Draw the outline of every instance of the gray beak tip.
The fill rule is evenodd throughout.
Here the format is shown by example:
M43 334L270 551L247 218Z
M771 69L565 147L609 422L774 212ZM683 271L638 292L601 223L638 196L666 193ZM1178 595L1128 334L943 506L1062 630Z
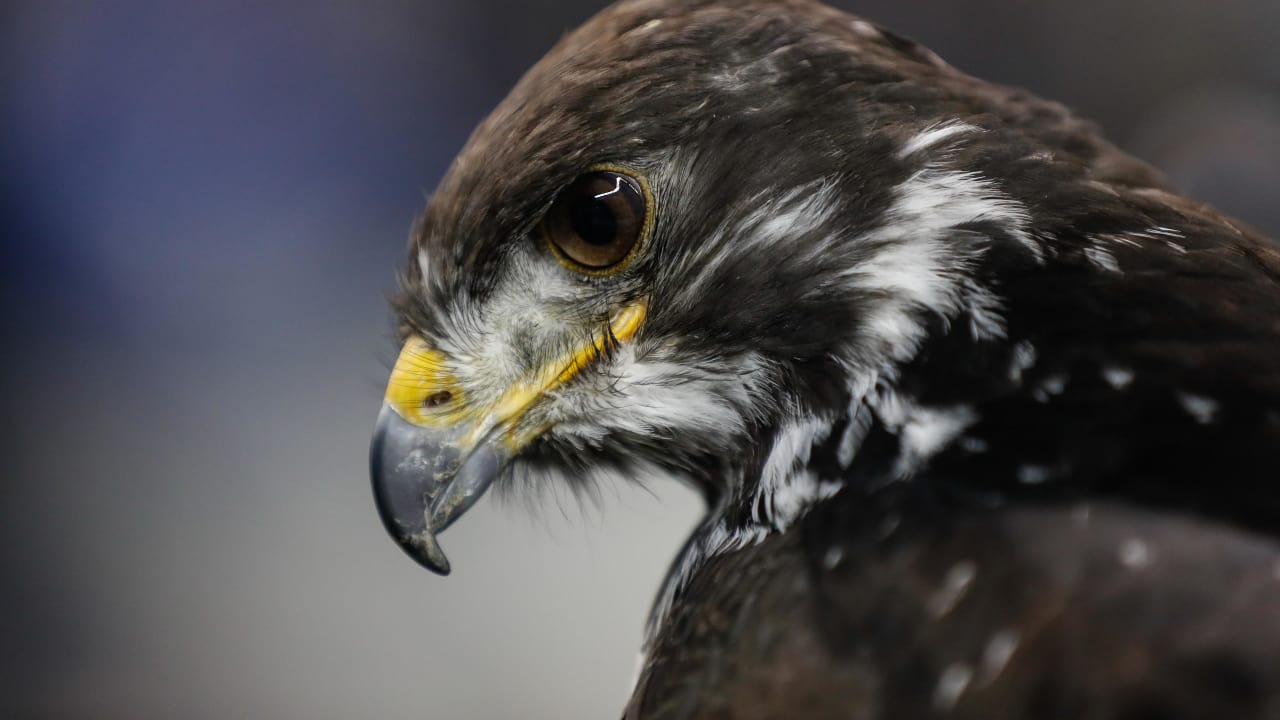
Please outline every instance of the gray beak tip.
M398 542L405 551L423 567L441 576L448 576L451 571L451 565L439 544L434 533L425 530L419 534L397 538Z
M465 453L455 445L457 432L424 429L410 424L385 405L377 422L370 450L370 470L376 507L386 529L399 546L419 564L437 574L448 576L451 566L435 537L470 508L485 492L508 456L485 442Z

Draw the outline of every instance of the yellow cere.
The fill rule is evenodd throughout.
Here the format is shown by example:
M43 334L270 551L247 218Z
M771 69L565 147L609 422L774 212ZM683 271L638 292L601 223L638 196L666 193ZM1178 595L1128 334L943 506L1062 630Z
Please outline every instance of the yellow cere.
M448 371L445 355L441 352L430 348L422 338L415 335L406 341L392 371L386 391L385 402L406 420L418 426L452 426L464 418L465 406L456 378ZM448 393L449 401L439 402L444 393Z
M455 377L448 372L444 355L438 351L430 349L422 339L415 336L407 341L393 370L385 401L408 421L419 426L435 427L450 426L471 419L481 419L461 442L471 446L493 427L514 422L544 394L568 381L598 357L612 338L619 342L626 342L633 338L644 320L647 308L644 302L637 302L618 311L610 320L610 333L598 333L591 342L545 365L529 377L515 383L489 408L467 407ZM514 449L521 447L538 434L542 429L517 435L508 432L504 440ZM451 393L451 400L436 407L426 407L429 399L443 392Z

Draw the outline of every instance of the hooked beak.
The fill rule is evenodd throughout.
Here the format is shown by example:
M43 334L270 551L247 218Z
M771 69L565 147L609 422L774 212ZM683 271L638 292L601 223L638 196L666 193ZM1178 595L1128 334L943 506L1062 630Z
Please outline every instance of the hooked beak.
M386 530L405 551L427 569L442 575L450 573L450 565L435 537L482 497L509 457L488 440L473 448L463 448L455 430L423 428L406 421L391 404L385 402L376 423L370 450L370 463L375 501Z
M519 425L526 411L548 392L563 384L596 359L610 342L626 342L634 336L646 313L642 301L621 309L592 341L508 387L498 400L480 408L468 402L456 377L451 372L449 359L415 335L406 342L389 379L386 397L376 423L370 450L370 468L375 501L384 526L397 544L421 565L443 576L450 572L450 564L435 537L475 504L515 455L539 434Z

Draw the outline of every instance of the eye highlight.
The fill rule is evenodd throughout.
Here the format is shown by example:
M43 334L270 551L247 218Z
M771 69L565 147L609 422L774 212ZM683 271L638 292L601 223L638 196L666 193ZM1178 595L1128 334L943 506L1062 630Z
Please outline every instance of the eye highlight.
M541 224L543 235L559 259L572 269L589 274L608 274L617 270L632 255L648 232L651 221L650 195L642 182L629 174L612 169L597 169L579 176L562 190L545 215Z

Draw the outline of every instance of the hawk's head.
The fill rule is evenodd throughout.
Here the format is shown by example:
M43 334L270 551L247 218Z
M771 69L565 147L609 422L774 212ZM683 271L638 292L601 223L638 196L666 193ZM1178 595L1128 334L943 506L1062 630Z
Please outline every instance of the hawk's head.
M374 483L383 519L404 548L433 571L449 570L435 538L493 484L591 483L596 476L678 476L703 490L712 504L764 528L782 526L830 487L792 471L811 447L798 438L833 429L810 424L874 393L941 327L979 344L1001 340L1006 329L995 272L1043 262L1043 234L1034 204L1058 203L1053 222L1069 222L1071 208L1040 191L1094 174L1145 175L1146 167L1123 159L1113 167L1086 167L1107 149L1057 107L973 82L909 41L804 0L709 3L638 0L614 6L560 42L477 130L435 193L416 232L397 305L404 347L393 372L372 450ZM945 417L920 431L910 450L926 456L949 422ZM855 452L858 434L850 427L840 453Z

